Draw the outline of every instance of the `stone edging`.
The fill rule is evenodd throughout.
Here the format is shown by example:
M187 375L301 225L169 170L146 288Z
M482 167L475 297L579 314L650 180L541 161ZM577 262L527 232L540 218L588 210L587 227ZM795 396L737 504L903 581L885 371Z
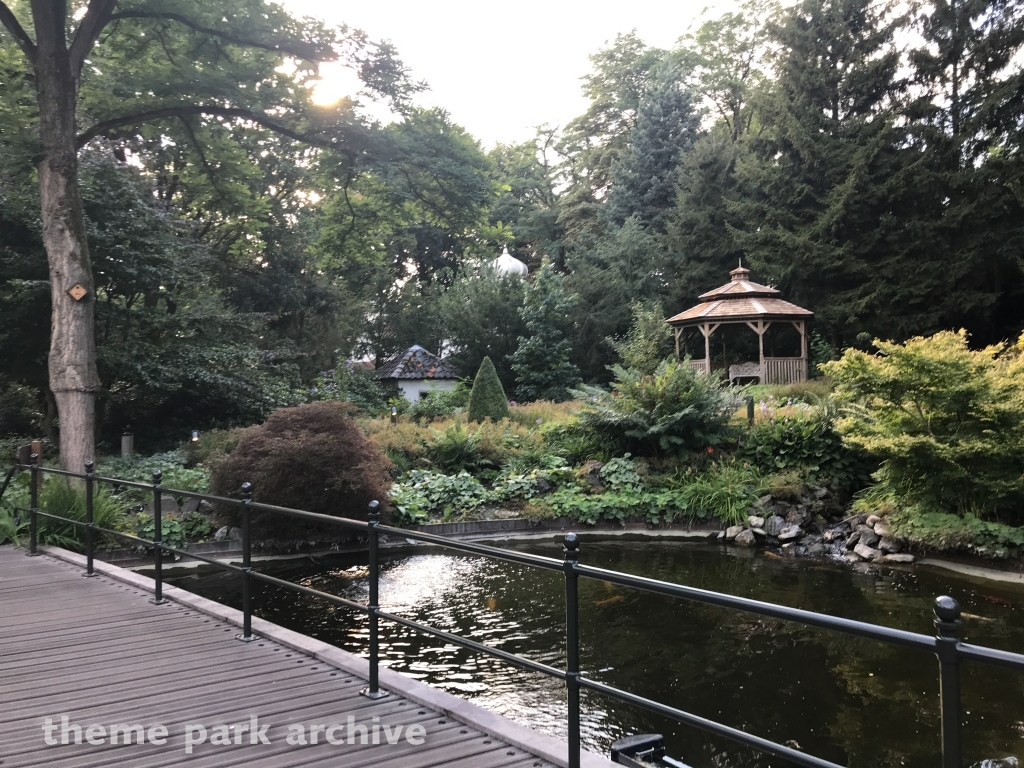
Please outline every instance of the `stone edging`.
M436 709L455 719L477 728L491 736L561 767L566 768L566 744L557 738L538 733L464 699L415 680L382 666L379 672L381 686L413 702ZM252 621L253 632L365 680L368 676L368 661L336 647L253 616ZM176 587L164 585L163 597L238 627L242 626L242 612ZM96 572L150 593L154 592L154 580L128 570L96 560L93 566ZM86 563L84 556L57 547L43 546L40 550L53 557L84 568ZM581 756L581 768L605 768L613 765L610 760L600 755L584 750Z
M949 570L962 575L998 582L1007 583L1024 586L1024 573L1018 573L944 560L937 558L924 558L917 561L917 565L930 566Z

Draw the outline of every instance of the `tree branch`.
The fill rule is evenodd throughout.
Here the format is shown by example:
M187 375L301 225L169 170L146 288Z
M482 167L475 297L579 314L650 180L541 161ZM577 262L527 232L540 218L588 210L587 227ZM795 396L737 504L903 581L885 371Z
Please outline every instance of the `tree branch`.
M36 46L8 6L1 0L0 1L0 21L14 38L30 62L34 63L36 58Z
M282 53L311 62L333 61L338 57L331 46L320 46L299 40L276 42L267 42L243 38L228 32L203 26L181 14L131 10L127 10L112 15L109 20L134 19L144 19L174 21L201 33L211 35L238 45Z
M72 71L77 79L85 60L93 48L103 30L111 21L113 12L117 4L117 0L90 0L87 10L74 35L69 54Z
M201 115L239 118L250 121L281 135L306 144L331 149L343 149L342 143L328 138L298 132L273 120L265 115L248 109L227 107L216 105L183 105L172 107L167 107L101 121L78 136L77 143L79 149L94 138L116 129L161 119L178 118Z

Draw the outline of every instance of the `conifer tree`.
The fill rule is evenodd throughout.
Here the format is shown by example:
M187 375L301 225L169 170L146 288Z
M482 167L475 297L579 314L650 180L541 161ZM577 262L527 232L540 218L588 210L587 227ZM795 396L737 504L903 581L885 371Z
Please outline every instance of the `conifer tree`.
M527 401L543 399L561 401L568 397L567 389L580 382L580 371L570 360L573 344L569 337L572 321L572 311L578 298L567 292L561 277L549 264L541 267L527 293L520 314L529 334L519 338L519 347L512 357L512 367L517 377L517 397Z
M508 417L509 413L508 402L495 368L490 358L485 356L479 368L471 390L468 411L469 421L480 422L490 419L497 421Z

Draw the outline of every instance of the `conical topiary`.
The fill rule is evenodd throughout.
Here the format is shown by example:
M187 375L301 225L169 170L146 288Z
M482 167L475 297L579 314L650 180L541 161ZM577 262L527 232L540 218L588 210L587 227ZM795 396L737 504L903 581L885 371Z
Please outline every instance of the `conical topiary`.
M508 417L509 413L508 404L506 396L493 364L489 357L484 357L476 376L471 390L468 411L468 417L470 421L479 422L489 419L498 420Z

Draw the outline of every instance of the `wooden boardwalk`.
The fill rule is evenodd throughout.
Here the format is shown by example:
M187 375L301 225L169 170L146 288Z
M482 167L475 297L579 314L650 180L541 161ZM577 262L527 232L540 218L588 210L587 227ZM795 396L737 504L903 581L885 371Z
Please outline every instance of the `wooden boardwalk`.
M295 649L296 643L275 641L269 624L258 622L254 630L263 638L247 644L236 639L238 628L213 612L198 610L183 597L163 605L153 605L138 575L124 583L109 565L95 578L85 578L79 565L46 555L30 558L21 550L0 546L0 768L39 766L58 768L190 766L200 768L303 766L309 768L376 766L475 768L553 768L552 738L537 736L550 749L530 752L494 736L497 716L483 715L484 730L454 718L444 702L455 698L430 688L423 696L396 694L402 685L424 686L382 669L382 686L394 692L374 701L359 694L366 682L351 671L354 666L324 662L324 653L305 654ZM325 742L326 727L317 733L317 744L287 744L292 725L301 725L309 743L309 725L341 726L330 733L336 744ZM122 730L117 745L110 745L109 729L116 724L142 726L146 744L125 744ZM208 737L186 754L186 728L200 725ZM422 744L410 743L406 733L411 725L423 726ZM253 717L269 744L236 725L250 725ZM611 764L586 754L583 765ZM62 744L62 717L68 717L67 744ZM396 743L387 743L386 724L394 742L397 725L403 726ZM159 725L167 729L166 744L148 743L162 736ZM82 729L82 743L75 744L74 724ZM95 726L92 739L100 744L87 744L88 726ZM372 733L365 745L359 724ZM47 745L46 717L54 723ZM442 706L424 705L435 695ZM375 746L371 728L381 726ZM191 741L198 742L200 731L193 727ZM525 730L506 722L513 732Z

